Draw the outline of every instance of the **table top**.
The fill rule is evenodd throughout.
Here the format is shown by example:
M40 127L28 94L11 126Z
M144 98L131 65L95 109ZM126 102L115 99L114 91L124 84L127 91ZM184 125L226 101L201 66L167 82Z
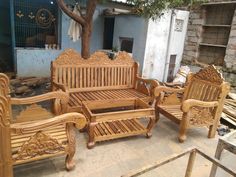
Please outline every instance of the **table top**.
M105 113L112 112L129 111L146 110L155 110L152 107L143 101L139 99L120 99L116 100L105 100L91 101L87 101L83 102L83 107L88 110L93 114Z
M234 131L233 131L227 134L221 138L220 139L229 143L235 146L236 146L236 130Z

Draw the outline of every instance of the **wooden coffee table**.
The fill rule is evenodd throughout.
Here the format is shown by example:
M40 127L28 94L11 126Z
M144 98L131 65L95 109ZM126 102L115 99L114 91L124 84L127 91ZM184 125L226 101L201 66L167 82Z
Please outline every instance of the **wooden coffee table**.
M155 124L155 110L150 106L141 100L139 99L120 99L118 100L109 100L89 101L83 102L82 108L84 113L88 120L88 125L87 129L89 136L88 145L87 143L88 148L92 148L95 144L95 142L102 141L124 137L132 136L137 135L144 134L148 137L151 137L151 130ZM141 117L142 118L150 119L145 127L144 123L146 121L140 121Z

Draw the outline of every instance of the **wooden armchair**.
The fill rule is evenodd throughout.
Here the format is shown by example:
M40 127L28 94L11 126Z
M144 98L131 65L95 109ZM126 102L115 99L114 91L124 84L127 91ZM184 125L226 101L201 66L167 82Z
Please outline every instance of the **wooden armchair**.
M58 155L66 155L66 166L67 170L71 170L74 166L73 157L75 153L75 133L74 126L82 129L86 122L85 117L79 113L72 113L62 114L67 111L68 95L61 91L52 92L37 96L26 98L11 98L9 95L9 81L6 75L0 73L0 177L13 177L12 166ZM11 105L25 105L30 104L13 120ZM53 104L53 113L44 108L40 105L34 104L48 100L55 100Z
M160 86L155 89L156 103L156 113L157 121L159 118L159 113L163 114L167 118L168 118L178 124L180 124L179 137L179 141L183 143L186 138L186 132L188 128L194 127L205 126L209 127L208 137L211 138L215 136L216 131L220 118L225 98L229 91L230 87L228 83L224 81L221 74L218 72L214 66L209 66L205 68L200 70L199 72L188 77L188 82L185 88L176 89L174 88L169 88L164 86Z

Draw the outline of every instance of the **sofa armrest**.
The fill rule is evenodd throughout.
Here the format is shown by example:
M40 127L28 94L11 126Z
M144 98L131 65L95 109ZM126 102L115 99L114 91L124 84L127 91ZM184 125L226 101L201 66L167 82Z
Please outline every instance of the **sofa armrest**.
M61 90L65 92L69 92L68 87L62 84L52 81L52 90L54 91Z
M147 79L137 76L137 80L140 81L144 82L153 86L154 88L160 85L158 81L154 79Z
M161 92L168 93L183 93L185 90L185 88L174 88L163 86L158 86L157 88L156 86L154 93L155 97L156 97L160 96Z
M159 82L153 79L145 79L137 76L137 80L136 89L140 89L141 92L143 90L143 94L144 93L150 96L154 97L154 90L158 85L159 87ZM141 89L141 87L144 88L146 89L142 89ZM145 90L147 91L144 91Z

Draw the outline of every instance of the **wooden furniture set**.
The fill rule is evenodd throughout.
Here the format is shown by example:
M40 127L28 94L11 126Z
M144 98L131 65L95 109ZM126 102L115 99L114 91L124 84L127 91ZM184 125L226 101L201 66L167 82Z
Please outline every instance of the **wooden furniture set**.
M188 78L188 82L184 88L177 89L160 86L155 89L155 96L157 97L156 104L156 115L158 120L159 114L160 113L171 120L180 125L179 136L179 141L182 142L186 139L186 132L188 128L194 127L205 126L209 127L208 137L211 138L215 136L216 130L219 122L223 107L225 98L229 91L230 87L228 83L224 81L221 74L218 72L214 66L209 66L200 70L198 73L190 75Z
M191 76L185 88L177 89L160 86L157 81L149 79L144 79L139 76L139 69L138 64L126 52L119 52L114 60L109 59L105 53L101 52L96 52L87 60L82 59L80 55L72 49L68 49L61 54L51 65L51 70L52 92L45 94L28 98L11 98L9 94L9 80L4 74L0 74L0 176L12 176L12 165L19 164L58 155L66 154L66 168L69 170L73 168L74 164L72 160L75 150L75 137L74 126L81 128L87 123L87 130L89 135L88 148L94 147L95 142L124 137L142 134L146 134L147 138L151 136L151 130L159 118L159 112L175 122L180 124L179 140L182 142L186 139L186 131L189 127L196 126L210 126L209 137L213 137L216 131L225 98L229 90L229 84L224 82L220 73L212 66L203 69L197 73ZM11 108L12 105L29 105L13 120ZM41 102L46 100L53 100L52 105L52 113L41 106L34 103ZM155 109L152 105L156 98Z
M81 112L85 114L88 120L89 141L88 146L91 149L96 141L101 141L120 137L124 137L147 132L150 134L150 129L154 125L152 109L148 104L151 105L154 100L154 90L158 85L157 81L149 79L144 79L139 76L139 68L138 63L133 60L127 52L119 52L114 60L109 59L107 55L103 52L95 52L89 59L85 60L75 51L71 49L68 49L59 56L51 65L51 70L52 86L53 90L61 89L70 95L69 104L69 110L74 111ZM120 110L117 112L112 112L111 108L116 109L119 107L125 107L128 102L131 106L135 107L134 103L142 104L145 108L129 110ZM143 115L145 117L150 118L150 124L147 129L135 120ZM91 112L90 105L93 110L94 105L100 109L106 109L107 113L104 112L97 115ZM111 104L118 106L114 108ZM149 110L146 113L144 109ZM109 119L108 115L112 115Z
M86 119L81 113L66 113L67 111L68 97L66 93L59 91L52 92L37 96L25 98L11 98L9 94L9 80L7 76L3 74L0 74L0 177L13 177L13 165L20 164L51 157L58 155L66 155L66 169L71 170L75 165L73 158L76 149L75 145L76 137L74 126L81 129L86 123ZM53 105L53 112L51 112L36 103L47 100L54 100ZM25 105L29 105L13 119L12 112L12 105Z

